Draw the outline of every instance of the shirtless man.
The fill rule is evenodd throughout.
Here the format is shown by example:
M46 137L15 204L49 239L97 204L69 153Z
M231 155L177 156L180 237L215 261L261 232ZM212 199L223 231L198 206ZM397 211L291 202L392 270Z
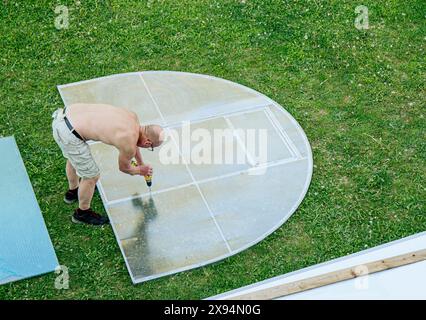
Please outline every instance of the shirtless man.
M72 217L72 221L76 223L84 223L94 225L101 225L109 223L108 218L104 217L93 211L90 207L96 183L100 175L100 171L90 151L87 140L99 141L116 147L119 151L118 163L120 171L132 175L152 175L152 167L143 163L139 148L151 148L158 147L163 141L163 129L157 125L151 125L141 126L136 114L125 109L103 104L90 104L81 103L71 105L64 109L59 109L54 112L52 126L54 139L61 149L64 156L67 160L66 171L69 187L64 198L65 203L72 203L78 200L79 204ZM132 158L136 158L137 166L131 164Z

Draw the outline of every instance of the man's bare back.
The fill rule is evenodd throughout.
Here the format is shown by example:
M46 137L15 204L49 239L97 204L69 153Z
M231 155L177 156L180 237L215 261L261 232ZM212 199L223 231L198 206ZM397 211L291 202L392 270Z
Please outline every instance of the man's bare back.
M134 112L124 109L105 104L90 104L81 103L72 105L67 108L67 115L75 129L85 140L89 140L100 141L115 146L120 150L130 145L135 146L139 137L139 121L137 116Z
M142 159L140 152L139 147L146 148L158 146L158 139L152 139L161 133L161 127L157 126L145 126L141 127L137 115L129 110L105 104L95 104L79 103L71 105L67 108L67 115L75 130L86 140L100 141L107 144L115 146L119 151L119 155L118 162L120 171L132 175L152 175L152 167L148 165L144 165ZM147 134L146 129L149 127L154 127L154 131ZM135 158L138 165L132 167L132 159Z

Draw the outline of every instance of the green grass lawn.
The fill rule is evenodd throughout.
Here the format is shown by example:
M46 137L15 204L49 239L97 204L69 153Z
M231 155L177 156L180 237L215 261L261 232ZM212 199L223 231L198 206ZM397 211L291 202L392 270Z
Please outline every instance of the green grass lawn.
M0 299L196 299L203 298L274 276L342 256L426 230L425 189L426 127L425 123L426 37L426 2L422 0L309 1L247 0L200 1L196 0L105 1L85 0L78 1L2 0L0 6L0 136L14 135L18 144L60 262L70 270L70 287L67 291L54 289L55 273L0 286ZM65 162L51 134L51 114L62 102L55 85L113 74L146 70L176 70L213 75L246 85L267 95L285 107L303 127L312 145L314 160L314 176L306 198L290 220L270 236L250 249L216 264L137 285L132 284L111 227L95 228L70 223L72 208L64 204L62 198L67 186L64 170ZM69 6L69 29L55 29L55 8L59 3ZM355 9L360 4L369 8L369 30L359 30L354 27ZM94 208L105 213L100 198L95 196Z

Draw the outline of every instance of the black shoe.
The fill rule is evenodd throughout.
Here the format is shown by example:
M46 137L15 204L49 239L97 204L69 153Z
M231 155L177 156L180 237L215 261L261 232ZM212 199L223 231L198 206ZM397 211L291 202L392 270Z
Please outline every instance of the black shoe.
M70 190L69 190L65 193L64 200L65 203L70 204L75 202L78 201L78 186L76 189Z
M104 217L89 209L86 210L76 209L72 217L72 222L77 223L83 223L91 225L102 225L110 223L108 217Z

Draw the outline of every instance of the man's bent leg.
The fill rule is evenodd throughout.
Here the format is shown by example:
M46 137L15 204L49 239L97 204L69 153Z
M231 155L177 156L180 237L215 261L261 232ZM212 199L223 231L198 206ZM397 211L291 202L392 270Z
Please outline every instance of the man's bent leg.
M73 213L72 221L76 223L84 223L94 225L102 225L110 223L108 217L104 217L93 211L90 207L96 184L99 178L99 175L94 178L82 178L79 188L79 208Z
M67 160L66 167L66 174L68 181L69 186L69 190L65 193L64 197L64 201L68 204L74 203L78 200L78 196L79 178L76 172L75 168L74 168L69 160Z
M82 210L86 210L90 208L92 198L93 198L94 191L95 189L96 183L99 179L99 176L97 176L93 178L82 178L79 188L79 208Z
M103 225L109 223L108 217L102 216L91 209L91 203L96 185L96 183L99 179L100 171L91 153L89 146L85 143L77 140L76 136L68 153L72 158L70 159L77 174L81 178L78 189L79 208L75 210L71 220L75 223L83 223L91 225ZM70 170L71 178L73 175L73 170ZM78 181L74 181L75 184Z
M66 173L70 190L73 190L79 187L79 178L76 172L75 168L74 168L69 160L67 160L66 167Z

